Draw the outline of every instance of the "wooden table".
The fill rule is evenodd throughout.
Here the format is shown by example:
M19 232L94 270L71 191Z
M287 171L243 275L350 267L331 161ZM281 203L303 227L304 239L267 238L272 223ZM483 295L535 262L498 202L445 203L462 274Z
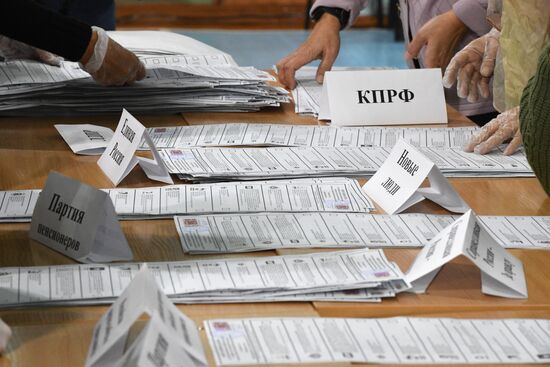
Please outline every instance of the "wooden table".
M316 316L377 317L412 315L462 317L531 317L550 318L550 251L530 250L512 250L524 263L529 291L528 300L512 300L486 296L481 293L479 270L465 260L458 260L444 267L425 295L401 294L395 299L386 300L380 304L329 303L325 302L305 303L216 305L195 305L177 306L199 325L204 319L225 317ZM119 115L87 118L0 118L0 190L42 188L51 169L100 188L113 187L96 165L97 157L76 156L72 153L54 128L53 123L92 123L115 128ZM83 365L94 325L108 306L89 306L85 307L61 307L5 310L0 315L15 331L7 354L0 359L0 366L38 366ZM451 178L451 183L467 202L479 215L550 215L550 201L535 178ZM148 221L123 221L122 227L135 256L135 261L164 261L197 258L183 254L172 219ZM28 238L29 223L0 224L0 267L67 264L73 261ZM294 115L292 104L281 108L246 114L203 113L157 117L137 116L147 127L240 121L251 122L317 124L316 119ZM406 270L419 250L387 249L386 255ZM141 187L157 185L147 179L140 169L136 168L122 183L120 187ZM445 210L430 202L422 202L411 208L408 212L446 213ZM450 108L449 112L450 126L466 126L472 123ZM280 250L249 254L257 256L296 252L300 250ZM210 362L213 366L211 351L205 342Z

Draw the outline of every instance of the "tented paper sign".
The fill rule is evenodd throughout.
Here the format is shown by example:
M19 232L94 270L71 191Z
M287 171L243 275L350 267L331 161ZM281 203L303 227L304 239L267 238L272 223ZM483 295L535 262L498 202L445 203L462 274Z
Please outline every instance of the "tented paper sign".
M38 198L31 222L30 237L63 254L81 262L106 262L132 259L132 253L121 229L111 200L108 194L93 187L69 178L55 172L51 172L44 188Z
M460 213L466 212L469 207L449 183L435 164L414 147L401 139L394 147L390 154L376 173L363 187L368 196L372 199L388 214L398 213L425 199L429 199L450 211ZM420 187L426 178L430 181L430 187Z
M100 155L102 154L112 138L114 133L110 128L88 124L56 124L54 126L71 149L75 154L86 155Z
M148 134L145 127L127 111L123 110L119 123L112 139L104 152L98 161L100 167L115 186L121 182L138 163L141 166L148 178L170 184L174 184L158 152ZM140 145L142 137L153 154L153 159L149 159L135 156L136 151Z
M473 211L469 211L447 227L436 236L420 251L405 278L413 285L412 292L423 293L437 274L443 265L460 256L464 256L471 260L481 271L482 292L490 295L511 298L527 298L528 292L522 263L496 242L486 230L479 224Z
M144 266L113 305L108 310L96 325L85 365L86 367L113 366L151 367L162 366L207 366L206 359L197 328L193 321L179 311L158 286L152 273ZM129 330L143 314L150 316L149 321L130 346L125 351Z
M440 69L419 69L417 70L378 70L344 71L327 72L325 75L319 114L319 119L330 119L334 126L369 125L420 124L447 124L447 114L441 73Z

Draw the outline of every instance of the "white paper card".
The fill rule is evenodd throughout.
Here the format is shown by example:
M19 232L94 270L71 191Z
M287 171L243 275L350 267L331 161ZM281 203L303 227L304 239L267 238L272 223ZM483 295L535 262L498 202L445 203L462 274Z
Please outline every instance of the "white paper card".
M206 366L207 362L196 326L193 321L178 310L159 287L151 271L145 265L120 296L98 322L95 328L85 366L137 366L141 367L150 366L180 365L185 366ZM125 346L129 330L143 314L152 317L132 345L125 351ZM178 364L166 364L167 361L178 361ZM158 362L150 363L148 359Z
M375 174L363 187L368 196L374 200L386 213L391 214L398 213L425 199L429 199L452 212L464 213L470 208L454 189L433 162L413 146L401 139L397 143L385 161ZM432 186L420 188L426 177Z
M154 145L148 136L146 129L137 119L124 109L121 116L119 123L113 137L102 156L98 159L98 164L103 171L116 187L122 181L138 163L150 179L167 183L174 184L170 176ZM134 156L141 142L144 137L153 155L154 159L150 159Z
M33 215L31 223L30 237L63 254L81 262L106 262L132 259L132 253L121 229L111 200L107 193L85 184L64 176L55 172L50 172L45 186L38 199Z
M114 133L110 128L89 124L56 124L54 126L71 149L75 154L88 155L100 155L102 154L112 138Z
M474 213L470 210L438 234L420 251L406 276L407 280L413 285L412 292L423 293L429 285L441 267L458 256L464 256L471 260L481 271L482 292L490 295L511 298L527 298L527 287L522 263L496 242L493 238L478 222Z
M333 71L325 73L323 92L319 114L319 118L330 118L334 126L371 125L420 124L447 124L447 114L441 73L440 69L417 69L415 70L373 70L351 71ZM326 100L330 111L326 110Z

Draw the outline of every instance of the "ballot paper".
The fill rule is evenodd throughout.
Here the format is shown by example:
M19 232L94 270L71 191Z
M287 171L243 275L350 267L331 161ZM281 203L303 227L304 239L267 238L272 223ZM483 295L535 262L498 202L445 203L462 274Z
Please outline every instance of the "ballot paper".
M196 324L181 312L166 296L157 284L153 275L145 266L137 273L135 277L118 298L96 324L86 362L85 367L104 366L134 366L138 367L171 365L194 366L207 366L207 362ZM131 343L129 338L130 330L144 314L150 317L146 325Z
M340 127L317 125L305 125L232 122L232 123L149 128L148 132L156 147L162 149L197 147L238 146L280 146L303 147L375 147L392 148L401 139L417 147L439 149L452 148L461 149L480 128L475 127L435 128L363 127ZM141 142L140 149L146 149L145 142Z
M417 149L403 140L399 140L390 153L388 157L376 173L363 187L366 193L388 214L398 213L423 200L428 199L440 205L451 212L462 213L466 212L469 208L467 204L454 189L435 164ZM426 179L429 180L430 187L421 187Z
M416 147L439 149L452 148L461 149L479 129L475 127L441 128L352 127L337 127L317 125L273 124L253 124L240 122L149 128L147 132L157 149L166 149L196 147L241 146L277 146L310 147L375 147L392 148L401 139ZM70 125L55 125L73 152L77 154L93 154L101 155L107 144L100 141L98 134L106 138L107 143L113 133L110 129L100 126L85 124L72 124ZM146 143L143 139L138 149L143 150L149 149Z
M305 66L296 71L295 77L296 81L296 87L292 92L295 107L295 111L297 114L310 115L317 117L319 113L321 101L323 85L316 82L317 66ZM389 68L371 67L366 68L362 67L336 67L332 66L331 71L345 71L380 70L390 70Z
M64 176L55 172L50 172L45 187L39 196L33 213L30 232L31 238L69 257L81 262L107 262L121 260L131 260L133 256L118 222L112 203L107 194L90 186Z
M527 287L522 262L509 253L501 246L493 238L477 221L475 214L470 210L434 237L419 253L407 273L407 279L413 286L412 291L418 293L424 293L431 282L443 265L459 256L464 256L471 260L481 271L482 292L490 295L511 298L527 298Z
M328 213L266 213L256 214L190 215L178 216L174 218L183 249L187 253L225 253L259 251L268 249L325 247L348 248L358 247L393 248L422 247L432 240L436 235L454 222L459 216L417 214L385 215L358 213ZM478 216L478 222L499 245L506 248L539 249L550 248L550 217L508 217Z
M237 65L230 55L223 53L220 50L187 36L171 32L159 31L109 31L108 34L112 39L134 53L139 56L180 55L194 56L197 55L213 55L215 56L222 55L227 58L230 65Z
M99 85L76 63L63 61L60 66L52 66L29 60L19 60L0 63L0 115L23 115L28 116L61 115L83 115L117 113L124 107L135 113L164 114L192 111L242 112L259 110L264 107L280 106L281 103L287 103L290 99L286 90L268 84L275 79L269 74L251 67L238 67L230 56L220 51L215 54L210 47L201 54L181 54L182 46L169 40L165 32L160 32L158 42L152 47L154 35L149 31L147 41L139 55L146 68L146 78L130 86L114 87L104 87ZM131 43L135 46L139 38L122 36L121 38L132 38ZM198 52L203 47L192 48L188 52ZM173 43L173 47L164 47Z
M550 336L547 331L550 327L550 320L542 319L470 319L401 317L391 318L278 318L214 319L203 322L217 366L284 364L314 364L343 362L389 364L515 364L550 363Z
M447 114L441 73L441 69L410 69L408 70L373 70L351 71L330 71L325 74L320 104L319 119L331 119L331 124L338 126L369 125L424 124L447 124Z
M119 219L145 219L168 218L178 214L211 213L280 212L370 212L374 207L368 197L363 191L356 180L341 177L330 178L282 180L185 185L173 185L131 189L121 188L103 189L111 198ZM0 191L0 223L17 222L30 222L40 190L18 190L14 191Z
M330 176L365 177L372 176L389 157L390 149L381 147L270 147L266 148L194 148L164 149L158 150L170 173L178 175L181 179L193 181L222 180L254 180L299 177L321 177ZM484 155L463 152L462 149L449 149L419 148L420 152L432 160L446 177L511 177L534 176L528 162L522 149L511 156L504 156L500 150Z
M115 132L104 152L99 159L97 163L106 175L111 181L116 186L124 179L135 166L139 164L149 179L166 183L173 184L173 181L148 134L144 126L126 110L124 108L119 123ZM135 152L143 137L147 145L153 155L153 159L135 156Z
M80 124L76 125L68 124L56 124L54 126L71 149L75 154L88 155L101 155L112 138L114 133L110 128L89 124Z
M347 301L378 301L380 297L389 297L410 288L398 266L388 261L381 250L360 249L297 255L217 259L152 263L147 264L163 291L172 301L180 303L266 302L314 300ZM137 262L106 265L69 265L38 267L0 268L0 307L40 305L87 305L111 303L118 297L135 276L140 266ZM346 295L348 291L359 292Z

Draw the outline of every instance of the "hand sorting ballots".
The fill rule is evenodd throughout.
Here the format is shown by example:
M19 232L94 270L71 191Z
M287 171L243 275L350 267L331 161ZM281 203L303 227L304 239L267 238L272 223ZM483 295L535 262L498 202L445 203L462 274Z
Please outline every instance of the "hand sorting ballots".
M305 42L291 54L282 59L276 64L279 81L286 87L292 89L296 87L295 73L299 69L313 60L320 59L321 61L317 71L316 77L317 83L322 83L325 72L331 69L338 55L340 47L340 22L335 16L325 13L320 19Z
M4 57L7 61L18 59L23 59L34 60L54 66L59 66L63 58L47 51L33 47L25 43L17 41L2 35L0 35L0 56Z
M474 152L480 154L487 154L501 144L510 139L512 140L505 149L503 155L512 155L521 146L522 140L519 125L519 106L502 113L485 125L476 135L472 137L468 144L463 148L467 152Z
M451 88L456 82L457 86L457 93L460 98L465 98L472 103L477 102L480 96L487 99L490 95L490 80L494 72L496 56L499 48L499 41L500 33L497 29L493 28L489 33L472 41L452 58L445 72L443 79L443 83L446 88Z
M93 31L90 43L85 53L80 62L83 69L87 72L100 84L104 86L118 86L129 85L136 81L141 80L145 77L145 68L142 62L131 52L126 49L110 38L104 30L98 27L92 27Z

